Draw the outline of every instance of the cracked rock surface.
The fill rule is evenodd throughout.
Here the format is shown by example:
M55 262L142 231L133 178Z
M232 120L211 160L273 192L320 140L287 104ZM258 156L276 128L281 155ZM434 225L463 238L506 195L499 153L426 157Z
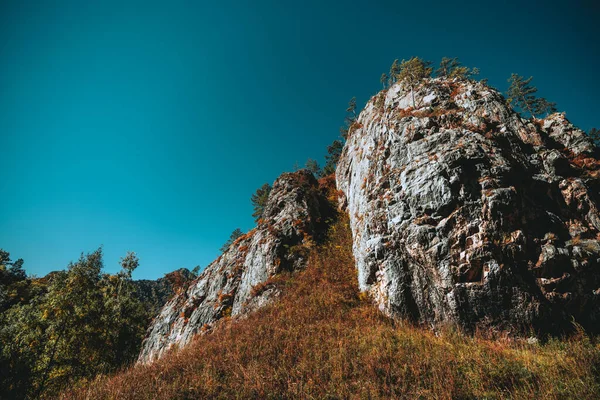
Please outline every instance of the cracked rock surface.
M345 193L341 203L349 213L353 236L353 248L361 290L369 292L380 309L390 315L403 316L430 326L452 323L471 331L480 326L527 333L531 328L541 332L560 332L571 329L573 319L589 330L600 330L600 166L598 150L583 132L575 127L561 114L557 113L540 120L525 120L512 110L500 93L480 82L434 78L425 80L415 91L415 102L413 106L410 90L397 83L371 99L351 129L336 172L337 186Z
M331 206L312 174L304 169L299 172L282 174L274 184L262 217L256 228L236 240L219 258L209 265L197 279L185 290L179 293L167 302L153 322L144 341L138 362L147 363L160 357L174 345L181 347L190 342L194 335L210 330L211 326L224 317L240 317L262 306L278 295L277 289L268 285L269 278L283 271L293 271L303 268L307 263L306 252L302 252L302 247L319 240L325 229L326 220L331 213Z

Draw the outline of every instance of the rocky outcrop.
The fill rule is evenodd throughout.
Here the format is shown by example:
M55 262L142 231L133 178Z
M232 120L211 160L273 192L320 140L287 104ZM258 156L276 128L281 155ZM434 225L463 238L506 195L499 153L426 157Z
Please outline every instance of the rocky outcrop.
M263 305L278 294L276 289L268 284L269 278L283 271L291 271L303 268L307 261L306 247L320 240L325 230L325 225L333 210L317 181L310 172L303 170L294 173L284 173L274 184L262 217L256 228L239 238L192 283L187 290L176 295L165 305L150 327L138 361L146 363L158 358L174 345L181 347L187 344L195 334L209 330L214 323L225 317L239 317Z
M154 280L149 280L145 279L132 281L134 288L134 296L139 300L150 315L156 315L162 308L165 304L174 294L174 289L172 285L169 281L169 276L177 276L177 278L183 282L188 282L194 279L194 274L186 268L181 268L165 275L167 276Z
M426 80L415 92L414 105L409 89L397 84L371 98L352 128L337 169L337 184L344 194L343 204L349 213L353 235L353 247L361 290L370 292L380 309L389 314L405 316L427 325L455 323L469 330L482 326L490 326L515 332L533 329L548 332L569 330L574 320L592 330L600 328L600 166L597 150L583 132L568 122L563 114L553 114L542 120L525 120L511 109L500 93L480 82L436 78Z

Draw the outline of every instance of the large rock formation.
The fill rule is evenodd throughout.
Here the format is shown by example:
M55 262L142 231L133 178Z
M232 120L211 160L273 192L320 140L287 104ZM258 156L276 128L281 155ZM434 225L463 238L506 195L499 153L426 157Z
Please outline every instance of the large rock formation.
M295 173L284 173L274 184L261 220L256 228L237 240L192 283L189 288L172 298L163 308L152 324L139 357L139 362L147 363L161 356L173 345L183 346L189 342L195 334L207 330L218 320L227 316L241 316L261 306L278 294L275 288L266 284L269 278L280 272L296 270L305 266L306 258L305 246L320 240L332 211L330 204L321 190L317 181L310 172L303 170Z
M360 289L371 293L381 310L389 314L406 316L425 324L456 323L469 330L481 326L491 326L516 332L533 328L548 332L570 329L572 319L590 329L600 329L600 167L597 150L583 132L571 125L562 114L553 114L542 120L525 120L511 109L500 93L480 82L434 78L426 80L414 93L414 108L410 90L398 83L372 98L352 128L337 169L337 185L345 194L344 204L350 216Z

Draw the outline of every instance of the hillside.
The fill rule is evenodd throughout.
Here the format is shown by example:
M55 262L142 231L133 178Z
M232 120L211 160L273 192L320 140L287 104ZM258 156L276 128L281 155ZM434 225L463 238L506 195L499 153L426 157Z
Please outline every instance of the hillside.
M209 334L198 336L184 349L170 353L150 365L139 364L114 376L101 377L89 385L63 393L62 399L149 399L224 398L481 398L597 398L600 393L600 346L582 334L564 341L554 339L542 344L500 337L467 336L448 328L435 332L383 316L358 289L352 252L352 239L347 218L343 217L330 229L328 241L311 251L307 268L297 274L285 273L269 283L285 289L280 299L242 319L228 318Z
M195 334L208 332L218 320L231 316L243 316L267 303L278 296L280 291L268 285L269 279L283 272L290 272L304 268L307 260L306 253L309 247L321 240L329 218L335 209L327 200L327 190L333 186L333 179L324 180L322 186L306 169L293 173L284 173L277 179L269 196L266 207L257 227L233 242L222 255L209 265L197 279L190 284L189 288L178 293L164 306L151 325L140 354L139 362L150 362L160 357L174 345L181 347L190 342Z
M587 135L570 123L562 113L549 112L543 117L524 118L497 90L467 77L425 76L416 82L395 81L369 100L358 116L351 117L334 173L318 180L307 169L281 175L267 194L255 228L237 239L184 290L179 290L161 309L148 330L137 364L116 375L99 377L96 381L63 394L63 398L416 398L597 398L600 394L600 347L595 336L600 318L600 152Z
M281 175L274 184L256 228L236 240L188 288L172 298L153 321L138 360L146 364L162 356L171 346L185 346L197 334L207 333L222 317L245 315L268 303L281 292L269 287L268 281L282 272L304 269L307 249L320 242L332 210L338 206L349 214L359 289L385 314L435 328L451 324L469 332L494 329L517 335L557 335L573 331L573 321L594 333L600 324L600 161L592 141L558 112L541 119L524 119L497 90L469 78L423 78L415 89L399 81L372 97L351 125L333 177L319 183L307 169ZM341 196L336 206L327 200L336 188ZM267 290L255 291L262 284Z

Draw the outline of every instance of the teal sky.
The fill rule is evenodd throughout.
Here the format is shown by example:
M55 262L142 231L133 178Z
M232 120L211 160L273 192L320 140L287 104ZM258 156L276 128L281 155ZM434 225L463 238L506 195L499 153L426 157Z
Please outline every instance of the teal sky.
M597 26L600 10L595 1L545 1L543 9L517 1L342 2L222 1L14 1L0 1L0 147L3 161L0 170L0 247L25 260L27 273L41 275L64 267L82 253L104 246L106 271L117 271L119 258L128 250L136 251L142 261L135 278L157 278L174 269L210 263L233 228L252 229L250 196L255 189L310 157L322 161L327 145L337 137L348 99L356 95L360 106L380 88L379 78L395 58L408 58L415 55L437 62L443 56L458 56L467 66L477 66L492 85L504 91L510 72L533 77L541 95L556 103L572 122L586 130L600 124L600 46Z

